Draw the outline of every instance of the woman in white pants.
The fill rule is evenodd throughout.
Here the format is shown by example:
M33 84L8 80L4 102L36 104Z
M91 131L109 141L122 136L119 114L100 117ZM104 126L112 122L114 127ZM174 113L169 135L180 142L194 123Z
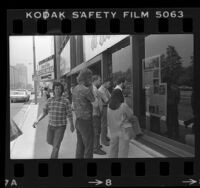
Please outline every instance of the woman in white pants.
M141 130L139 130L139 133L135 133L133 128L134 124L138 124L138 122L137 117L133 115L133 112L127 104L121 100L120 101L120 97L121 93L117 90L114 90L111 96L111 98L108 107L107 117L107 121L110 132L111 137L110 146L109 158L126 158L128 157L129 147L130 140L136 136L137 134L141 134Z

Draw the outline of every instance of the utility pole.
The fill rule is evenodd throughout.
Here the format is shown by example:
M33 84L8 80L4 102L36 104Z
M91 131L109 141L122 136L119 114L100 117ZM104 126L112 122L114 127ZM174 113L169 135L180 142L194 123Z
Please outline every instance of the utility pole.
M36 70L36 61L35 46L35 36L33 36L33 59L34 73L34 83L35 97L35 104L37 104L37 83L36 79L37 75Z
M57 54L56 43L56 38L55 37L57 36L53 36L54 38L53 37L54 41L54 80L58 80L58 77L57 74L58 76L57 71L57 56L56 52Z

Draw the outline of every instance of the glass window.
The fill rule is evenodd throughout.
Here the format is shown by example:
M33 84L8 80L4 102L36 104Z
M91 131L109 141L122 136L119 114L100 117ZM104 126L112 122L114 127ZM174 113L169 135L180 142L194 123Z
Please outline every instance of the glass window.
M146 98L146 107L147 129L179 142L193 146L194 146L193 117L192 101L193 101L192 93L193 89L193 35L189 34L174 34L172 35L150 35L145 38L145 58L142 62L143 72L143 88L145 88Z
M126 80L126 86L123 91L126 103L132 108L133 106L133 95L132 76L132 70L131 47L130 45L123 48L122 48L112 54L112 74L113 86L114 88L117 84L117 79L120 77L124 77Z

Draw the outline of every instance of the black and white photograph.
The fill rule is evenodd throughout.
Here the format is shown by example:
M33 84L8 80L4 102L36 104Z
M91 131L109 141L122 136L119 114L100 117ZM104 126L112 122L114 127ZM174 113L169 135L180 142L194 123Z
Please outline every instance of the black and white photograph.
M111 158L153 158L194 157L195 149L194 119L193 110L194 105L193 94L193 72L194 40L192 34L147 34L143 35L49 35L9 36L9 65L10 87L10 159L74 159ZM143 71L143 59L152 59L156 57L153 61L155 65L147 71ZM159 94L167 98L165 103L159 98L155 98L154 94ZM154 92L148 92L153 88ZM153 113L157 114L156 118ZM155 125L155 117L157 120Z

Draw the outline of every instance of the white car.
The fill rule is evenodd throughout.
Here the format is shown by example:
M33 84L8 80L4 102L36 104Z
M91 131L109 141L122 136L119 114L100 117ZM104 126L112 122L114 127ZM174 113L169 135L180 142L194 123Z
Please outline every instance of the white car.
M11 90L10 93L10 98L11 102L23 101L28 102L30 98L30 96L26 90Z

